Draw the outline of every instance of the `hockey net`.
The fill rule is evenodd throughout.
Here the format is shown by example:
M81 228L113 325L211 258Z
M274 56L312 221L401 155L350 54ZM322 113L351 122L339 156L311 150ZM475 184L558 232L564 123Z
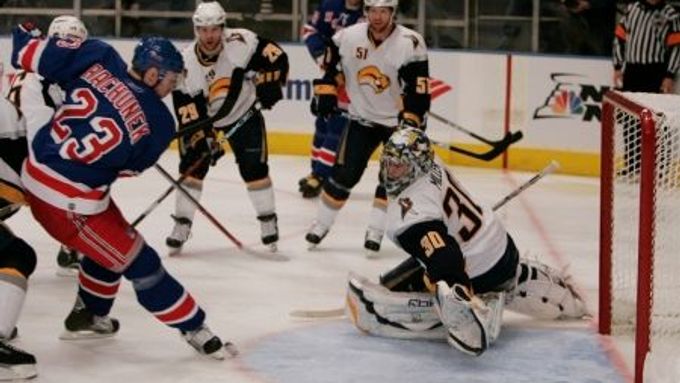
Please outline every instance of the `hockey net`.
M620 336L633 335L635 340L635 382L642 382L645 363L649 366L668 356L659 350L680 349L680 96L656 94L609 92L604 99L602 122L600 256L600 290L599 329L601 333Z

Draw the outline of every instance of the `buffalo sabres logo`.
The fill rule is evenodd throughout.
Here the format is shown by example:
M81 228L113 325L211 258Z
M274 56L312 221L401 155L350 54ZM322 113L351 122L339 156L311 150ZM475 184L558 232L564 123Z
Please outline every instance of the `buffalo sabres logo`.
M370 86L374 90L376 94L379 94L389 87L391 83L390 78L384 75L376 66L372 65L367 67L362 68L358 73L358 83L361 85L365 85Z
M401 208L401 214L402 220L403 220L406 214L411 210L413 206L413 202L409 199L411 198L405 197L407 198L399 198L398 203Z
M231 33L230 35L226 36L225 40L227 44L228 43L234 41L238 41L244 43L245 43L245 39L242 34L238 33Z
M212 82L209 86L208 93L208 101L211 103L217 99L225 97L228 94L230 85L231 79L227 77L221 77Z

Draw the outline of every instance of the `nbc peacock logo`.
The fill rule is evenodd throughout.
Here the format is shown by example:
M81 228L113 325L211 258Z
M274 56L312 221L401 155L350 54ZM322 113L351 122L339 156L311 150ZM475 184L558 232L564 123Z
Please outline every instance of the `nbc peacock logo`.
M561 90L552 95L551 106L552 112L557 115L564 115L566 116L574 114L580 115L584 110L583 101L573 90Z
M555 85L543 104L535 110L533 118L536 119L557 118L564 119L577 119L585 121L600 120L601 112L601 104L603 96L609 88L609 86L604 86L594 85L588 81L587 77L582 75L565 73L552 73L550 76Z

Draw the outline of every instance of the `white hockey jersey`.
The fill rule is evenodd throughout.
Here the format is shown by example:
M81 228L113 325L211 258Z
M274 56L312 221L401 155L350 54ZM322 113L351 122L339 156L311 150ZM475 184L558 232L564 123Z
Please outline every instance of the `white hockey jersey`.
M25 120L19 114L15 106L4 97L0 97L0 201L5 201L16 202L24 197L18 197L22 188L18 171L10 165L11 161L9 162L5 160L5 156L12 156L10 152L11 148L10 142L14 141L25 136L26 134Z
M207 102L209 116L215 115L222 105L229 91L232 71L236 68L246 68L258 46L258 38L256 34L246 29L233 29L225 28L223 38L223 48L214 64L205 63L200 60L197 53L198 41L194 41L182 51L187 72L183 81L178 84L178 90L191 96L195 96L202 93ZM252 80L252 73L246 73L240 94L230 114L215 123L214 127L224 127L235 122L249 110L256 100L255 84Z
M430 172L418 179L395 198L389 198L387 213L387 236L398 245L397 237L409 228L417 223L436 220L444 222L448 229L448 234L454 238L460 247L466 262L466 271L471 279L486 272L500 260L506 250L507 242L507 232L490 208L478 204L437 158Z
M338 48L341 59L341 70L344 74L346 86L349 97L352 101L349 107L349 116L388 126L396 126L398 122L397 118L402 107L401 103L402 85L399 80L399 69L412 62L427 60L427 48L422 36L416 32L398 24L391 34L377 48L368 36L368 23L363 22L351 26L337 32L333 37L333 41Z
M19 70L13 78L7 97L11 102L19 108L25 120L25 129L24 134L30 143L38 130L50 122L56 110L62 105L65 96L63 90L56 84L46 82L39 74Z

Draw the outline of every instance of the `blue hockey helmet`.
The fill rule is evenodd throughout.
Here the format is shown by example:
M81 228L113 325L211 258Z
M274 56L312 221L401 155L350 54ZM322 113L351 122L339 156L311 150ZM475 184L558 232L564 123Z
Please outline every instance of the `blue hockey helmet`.
M166 38L157 36L143 37L135 48L132 63L132 68L137 71L142 73L152 67L157 68L160 72L161 77L168 71L179 73L183 71L184 66L183 57L173 44Z

